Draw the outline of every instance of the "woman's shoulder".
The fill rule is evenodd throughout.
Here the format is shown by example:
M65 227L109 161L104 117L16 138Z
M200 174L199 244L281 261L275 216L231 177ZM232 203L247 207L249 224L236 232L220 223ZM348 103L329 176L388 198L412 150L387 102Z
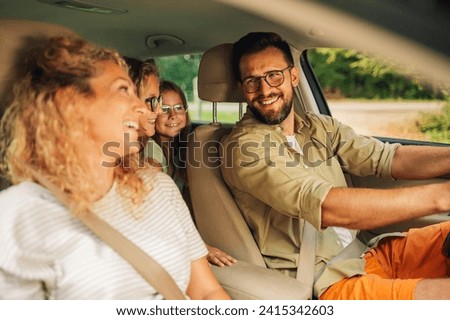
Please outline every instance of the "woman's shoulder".
M178 188L170 176L161 172L154 173L146 173L143 179L148 192L145 200L143 204L144 208L150 205L153 213L158 212L163 212L165 217L169 216L176 215L179 210L180 206L185 205Z
M18 184L11 186L4 190L0 192L0 206L9 205L7 206L28 205L32 205L39 199L52 199L54 198L50 192L46 189L40 185L30 181L25 181Z
M67 216L67 209L46 189L38 184L27 181L11 186L0 193L0 224L6 225L16 224L24 222L31 223L36 222L41 223L44 217L49 215L49 212L54 213L53 217L54 221L59 216Z
M167 174L160 171L154 170L145 170L142 174L142 178L146 187L150 187L151 190L170 190L177 189L177 187L174 182L172 178Z

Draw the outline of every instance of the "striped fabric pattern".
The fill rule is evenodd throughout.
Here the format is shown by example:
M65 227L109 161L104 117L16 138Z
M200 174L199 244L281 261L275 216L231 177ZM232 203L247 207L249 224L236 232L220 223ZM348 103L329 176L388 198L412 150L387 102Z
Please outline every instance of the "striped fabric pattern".
M0 242L2 246L0 253L0 299L158 299L162 298L135 270L112 249L100 240L63 206L45 189L39 185L29 182L23 182L0 193ZM184 293L189 283L191 262L206 255L206 248L193 223L189 212L176 186L170 177L162 173L145 175L146 187L154 187L142 205L133 209L128 200L120 197L115 186L93 207L94 211L150 255L164 267L175 280Z

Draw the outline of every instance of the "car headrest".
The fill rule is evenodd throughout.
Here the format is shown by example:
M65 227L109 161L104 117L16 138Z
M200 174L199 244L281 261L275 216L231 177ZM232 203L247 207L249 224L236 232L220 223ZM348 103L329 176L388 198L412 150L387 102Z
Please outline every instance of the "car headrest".
M232 66L232 49L233 45L230 43L227 43L218 45L207 50L202 56L199 67L198 80L198 94L200 99L213 102L245 102L245 101L237 82L233 75Z
M23 63L29 49L45 42L49 37L69 34L76 35L76 33L62 26L42 22L21 20L0 19L0 85L0 114L3 114L5 108L11 97L12 88L17 76L21 74Z

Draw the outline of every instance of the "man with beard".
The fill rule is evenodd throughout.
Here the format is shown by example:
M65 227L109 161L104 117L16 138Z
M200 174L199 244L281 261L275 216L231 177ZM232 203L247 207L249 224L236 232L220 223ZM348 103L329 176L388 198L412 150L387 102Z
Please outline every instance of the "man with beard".
M357 189L347 187L344 172L362 176L374 175L382 178L397 179L426 179L450 173L450 148L407 146L385 143L375 139L358 135L350 128L327 116L299 111L295 113L293 107L294 88L299 82L299 70L295 67L288 43L276 33L249 33L233 45L233 63L234 72L248 104L248 111L223 141L224 162L221 168L223 176L250 228L268 267L292 276L296 275L301 241L301 228L306 220L317 230L316 245L314 296L322 299L450 299L450 260L440 253L444 240L450 230L450 222L410 230L407 234L388 235L374 240L366 250L338 260L333 260L355 237L357 230L375 228L419 217L450 210L450 182L391 190Z

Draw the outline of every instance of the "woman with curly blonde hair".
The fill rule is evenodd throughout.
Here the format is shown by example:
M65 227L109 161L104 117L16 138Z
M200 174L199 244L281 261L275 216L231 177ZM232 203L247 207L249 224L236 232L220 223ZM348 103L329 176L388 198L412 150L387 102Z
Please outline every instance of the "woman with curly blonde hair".
M14 100L6 111L1 123L2 133L5 138L2 142L2 169L13 184L32 179L29 169L33 167L45 174L50 180L69 195L80 209L86 207L97 188L93 182L103 177L92 176L85 166L86 154L79 151L88 147L93 141L80 140L92 126L80 111L80 105L75 101L80 95L87 100L95 98L95 93L89 82L100 71L95 66L95 62L112 62L126 70L127 66L116 52L98 49L79 39L72 41L59 39L50 42L51 47L42 53L36 48L35 56L30 59L28 68L32 70L14 89ZM116 167L117 155L113 147L105 146L105 167L113 167L122 189L128 189L134 197L134 203L143 196L144 188L141 180L136 173L139 168L135 154L131 153ZM143 107L142 116L146 112Z
M0 299L161 299L161 295L109 246L99 239L75 217L86 210L105 220L162 265L174 279L184 294L193 299L225 299L229 298L215 279L206 260L207 251L191 220L188 210L172 180L166 175L139 164L138 153L141 147L138 141L141 126L148 118L148 108L137 95L135 87L128 75L128 68L117 52L97 47L79 38L60 37L50 39L46 46L35 51L26 67L28 72L15 86L13 100L2 119L1 128L4 139L1 146L1 163L3 172L14 185L0 193L0 241L4 249L0 251ZM51 192L37 182L35 172L44 177L68 197L69 209Z

